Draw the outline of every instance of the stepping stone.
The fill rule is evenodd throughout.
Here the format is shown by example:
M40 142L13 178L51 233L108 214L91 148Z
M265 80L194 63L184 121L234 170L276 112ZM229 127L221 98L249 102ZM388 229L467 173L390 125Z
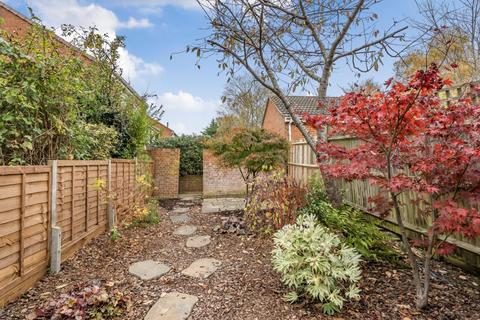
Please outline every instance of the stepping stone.
M164 264L156 261L150 260L139 262L131 264L129 268L129 273L138 277L143 280L150 280L158 278L165 274L170 270L170 266Z
M241 198L208 198L203 200L202 207L202 213L217 213L234 211L243 210L245 206L245 199Z
M190 266L182 271L182 274L193 277L200 278L207 278L217 270L221 266L221 261L211 258L203 258L194 261Z
M170 215L170 220L174 223L188 222L192 219L186 214L177 214L175 215Z
M191 235L196 232L197 228L196 226L190 225L183 225L174 230L173 234L176 235L188 236Z
M186 246L190 248L199 248L207 245L211 243L211 238L208 234L207 236L194 236L187 239Z
M179 197L180 201L192 201L199 200L201 199L201 195L195 194L180 194Z
M144 320L186 320L189 316L194 306L198 300L196 296L180 293L174 292L170 292L162 297L154 304L145 317Z
M189 211L191 209L188 207L176 207L176 209L175 207L171 213L175 213L173 214L180 213L185 213Z

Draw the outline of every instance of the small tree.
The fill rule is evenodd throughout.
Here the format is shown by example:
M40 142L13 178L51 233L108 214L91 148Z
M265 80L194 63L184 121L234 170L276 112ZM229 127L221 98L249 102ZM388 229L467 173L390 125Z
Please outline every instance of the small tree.
M270 92L251 76L247 75L242 76L234 76L225 86L223 94L223 103L219 111L219 115L224 116L233 116L238 119L242 127L261 127L262 121L266 106L266 102Z
M226 166L238 168L246 184L247 198L251 189L249 185L254 182L257 175L261 172L269 171L273 168L286 164L288 156L288 142L284 139L263 129L242 129L234 129L230 134L225 135L212 140L208 143L208 147L212 150L214 154L220 158Z
M448 106L442 106L435 93L451 82L442 78L438 67L434 63L425 71L417 71L406 84L387 82L388 91L369 94L361 93L349 93L342 99L339 106L328 115L310 117L309 122L320 128L329 125L331 135L345 135L358 138L362 143L350 149L330 143L319 144L320 153L328 156L320 159L322 169L332 177L338 178L368 180L379 187L387 197L379 196L372 200L378 213L385 215L392 209L401 234L403 246L412 269L416 293L416 306L421 309L427 305L430 286L430 269L432 256L452 253L454 247L446 242L449 236L456 233L473 239L480 234L480 215L478 209L461 207L460 203L464 201L478 201L480 197L480 106L472 104L469 99L462 99ZM401 194L406 192L417 192L423 205L421 210L416 210L429 224L426 239L410 243L402 216L405 204L400 201ZM418 257L411 248L417 243L424 247L423 257ZM328 159L337 161L323 162Z

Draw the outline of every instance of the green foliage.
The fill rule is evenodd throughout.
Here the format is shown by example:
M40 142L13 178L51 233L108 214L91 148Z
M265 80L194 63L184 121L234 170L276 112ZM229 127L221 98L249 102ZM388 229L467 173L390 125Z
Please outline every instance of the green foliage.
M155 225L160 222L160 218L158 212L158 200L154 199L150 199L146 207L136 209L133 214L134 218L133 222L128 227L145 227L151 225Z
M255 179L258 173L268 171L272 169L286 164L288 157L288 152L289 146L287 141L279 136L262 129L254 128L240 128L234 130L230 133L210 140L207 145L213 152L217 156L222 160L226 166L239 168L245 181L249 182Z
M216 122L216 119L212 119L210 123L201 133L202 136L209 138L213 138L217 132L219 128L219 124L217 120Z
M119 80L118 51L123 45L121 39L110 40L92 28L77 32L72 28L65 28L75 44L95 58L87 63L86 59L73 50L69 52L55 37L54 32L40 25L34 24L23 37L0 32L0 130L0 165L43 164L50 159L104 159L112 156L130 158L144 152L150 131L146 102L129 91Z
M82 119L73 124L71 128L67 128L67 135L70 143L62 145L59 149L58 153L58 157L64 159L76 159L80 160L87 159L107 159L111 156L110 152L114 147L116 145L118 132L114 129L103 124L99 124L85 123Z
M275 170L270 172L257 176L253 184L252 192L249 196L244 213L244 218L248 226L251 230L269 234L273 231L280 229L285 225L295 223L298 211L304 206L306 189L300 186L292 179L287 176L283 170Z
M180 166L179 171L181 176L190 175L198 175L202 174L203 170L203 147L202 138L198 136L192 135L181 135L183 136L163 138L159 140L155 143L155 147L164 148L180 148Z
M373 221L367 219L364 213L345 205L340 208L334 208L329 202L320 180L314 179L310 181L309 188L307 195L307 204L300 212L300 214L310 215L314 215L320 223L332 231L341 234L347 244L355 248L364 258L375 261L380 260L384 260L393 262L398 260L400 256L398 252L389 245L393 239L386 233L381 230Z
M282 274L282 282L294 291L285 296L286 300L292 303L302 298L323 303L323 311L328 314L332 314L341 310L346 299L358 298L360 291L356 283L361 279L360 256L355 249L343 243L340 238L318 223L315 215L303 215L298 218L296 225L288 225L276 232L274 239L275 247L272 253L272 261L274 269Z
M96 285L90 285L85 287L77 286L72 290L66 294L62 294L58 300L49 302L45 308L36 310L37 319L95 319L100 320L115 319L124 316L130 309L132 304L131 299L118 290L114 290L109 286L100 287Z
M114 242L121 238L121 235L119 231L116 227L113 227L110 231L110 240Z

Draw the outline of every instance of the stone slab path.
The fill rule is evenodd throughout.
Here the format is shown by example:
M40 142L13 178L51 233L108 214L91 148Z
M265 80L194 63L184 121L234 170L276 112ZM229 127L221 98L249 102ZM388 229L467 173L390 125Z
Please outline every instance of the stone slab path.
M203 279L207 278L215 272L221 265L221 261L211 258L202 258L196 260L187 268L182 271L182 274L192 277L197 278L203 278Z
M185 213L189 211L191 209L188 207L177 207L171 212L175 214L180 213Z
M203 247L211 243L211 237L208 235L204 236L195 236L187 238L186 247L193 248L198 248Z
M202 213L212 213L227 212L232 211L243 210L245 206L245 199L241 198L208 198L203 200L202 205Z
M173 234L176 235L185 236L189 236L193 234L197 231L198 228L196 226L190 225L183 225L174 230Z
M143 320L186 320L189 316L198 300L197 296L192 295L180 292L172 292L168 293L164 293L151 308ZM159 278L170 270L170 266L151 260L133 263L129 269L129 273L143 280L151 280ZM195 278L205 279L214 273L221 265L221 261L213 258L201 258L194 261L180 273L184 275ZM188 198L184 198L181 202L176 205L168 216L173 224L189 222L192 218L187 212L191 211L190 206L195 204ZM211 235L196 235L188 238L185 243L186 248L199 248L207 246L211 243ZM174 235L189 236L194 234L198 230L197 226L185 224L176 228L172 233Z
M195 304L197 303L198 299L196 296L175 292L171 292L166 294L157 301L149 311L144 319L147 320L186 320L189 316Z
M172 214L168 217L170 217L171 222L176 223L182 223L191 221L191 217L189 215L185 214Z
M151 260L146 260L148 261L144 261L133 263L129 268L129 273L133 275L138 277L143 280L150 280L158 278L165 274L170 270L170 266L167 265L160 262L155 261Z

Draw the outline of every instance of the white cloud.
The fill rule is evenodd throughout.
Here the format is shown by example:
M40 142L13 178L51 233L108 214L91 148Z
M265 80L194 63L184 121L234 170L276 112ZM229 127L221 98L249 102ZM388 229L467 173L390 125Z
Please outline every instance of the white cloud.
M163 105L166 110L178 111L197 112L211 111L216 109L220 105L220 101L205 100L201 97L195 96L187 92L181 90L176 93L167 92L157 97L157 103Z
M130 53L124 48L119 48L119 64L122 69L122 75L125 79L129 80L133 80L138 79L143 76L152 75L158 75L164 71L163 67L156 63L152 63L146 62L141 58Z
M153 26L149 19L145 18L140 19L136 19L132 17L130 17L127 22L122 22L120 25L120 27L128 29L144 28L148 28Z
M188 134L191 132L188 129L186 124L182 122L174 122L171 127L174 132L178 135L184 134Z
M77 0L28 0L28 4L33 8L36 14L40 16L45 24L54 27L58 29L62 24L70 24L76 26L96 26L101 34L106 33L113 37L117 34L117 30L123 28L133 29L136 28L145 28L153 26L148 19L136 19L132 17L125 22L120 21L114 12L96 4L81 5ZM136 56L124 49L120 49L119 53L120 55L119 64L123 71L123 77L128 80L134 81L141 76L152 75L157 75L163 71L162 66L156 63L145 62L142 58Z
M182 7L186 9L194 9L198 8L197 0L115 0L114 3L119 3L123 5L130 6L147 7L151 9L154 8L158 8L169 5Z

